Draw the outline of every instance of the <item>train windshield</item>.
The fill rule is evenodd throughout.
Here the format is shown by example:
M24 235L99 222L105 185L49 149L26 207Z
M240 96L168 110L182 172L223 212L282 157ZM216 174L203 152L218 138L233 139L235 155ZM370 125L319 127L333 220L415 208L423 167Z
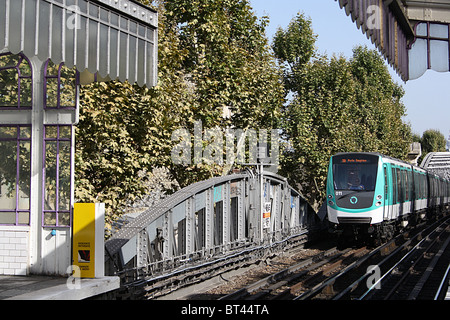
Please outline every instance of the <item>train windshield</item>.
M378 168L378 156L362 154L349 154L347 155L339 155L333 157L333 173L335 190L375 191L375 186Z

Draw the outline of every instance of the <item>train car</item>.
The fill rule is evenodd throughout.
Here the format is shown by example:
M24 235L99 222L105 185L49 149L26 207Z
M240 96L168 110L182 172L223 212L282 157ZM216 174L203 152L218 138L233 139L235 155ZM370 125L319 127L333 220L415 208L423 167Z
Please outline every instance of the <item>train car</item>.
M340 239L346 239L351 238L363 240L370 240L377 244L382 240L392 238L396 232L411 223L415 223L433 215L444 207L448 207L450 187L449 181L442 178L424 169L393 158L376 153L340 153L331 158L329 166L327 184L327 211L328 221L336 232L340 234Z

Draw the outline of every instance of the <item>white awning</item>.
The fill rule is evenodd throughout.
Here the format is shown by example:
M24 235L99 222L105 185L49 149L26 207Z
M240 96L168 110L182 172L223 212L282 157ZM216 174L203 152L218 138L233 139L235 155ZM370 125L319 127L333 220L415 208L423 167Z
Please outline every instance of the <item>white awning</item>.
M50 58L56 64L63 62L69 67L76 66L80 72L87 70L93 74L98 73L101 78L125 80L143 86L151 87L156 85L157 79L157 45L158 37L157 33L158 19L157 12L133 0L0 0L0 53L9 51L15 54L22 52L28 57L38 56L40 60L44 61Z

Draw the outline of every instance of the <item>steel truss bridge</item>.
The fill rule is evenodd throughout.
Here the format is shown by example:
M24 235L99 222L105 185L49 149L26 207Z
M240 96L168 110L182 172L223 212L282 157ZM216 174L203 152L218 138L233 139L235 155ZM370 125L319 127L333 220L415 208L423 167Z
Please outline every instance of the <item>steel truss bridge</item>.
M256 174L249 170L244 173L215 178L191 185L162 200L154 206L123 226L105 243L106 253L106 273L122 276L122 284L160 276L178 270L213 261L235 257L237 252L250 252L256 248L266 248L286 241L301 235L306 236L318 224L319 218L298 192L290 186L285 178L269 172Z
M436 174L448 179L450 179L450 152L433 152L427 154L423 160L421 166L422 167L434 172Z

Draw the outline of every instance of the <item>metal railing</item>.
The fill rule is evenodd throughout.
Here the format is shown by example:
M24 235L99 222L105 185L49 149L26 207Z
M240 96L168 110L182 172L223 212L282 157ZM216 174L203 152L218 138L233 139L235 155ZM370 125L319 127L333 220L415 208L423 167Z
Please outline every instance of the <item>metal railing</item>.
M178 191L144 212L120 229L105 243L106 251L106 272L110 274L122 274L132 270L135 279L143 275L147 276L170 271L182 266L216 259L235 252L279 241L303 232L316 224L317 215L296 190L290 186L285 178L269 172L264 172L263 176L249 172L220 177L196 183Z

